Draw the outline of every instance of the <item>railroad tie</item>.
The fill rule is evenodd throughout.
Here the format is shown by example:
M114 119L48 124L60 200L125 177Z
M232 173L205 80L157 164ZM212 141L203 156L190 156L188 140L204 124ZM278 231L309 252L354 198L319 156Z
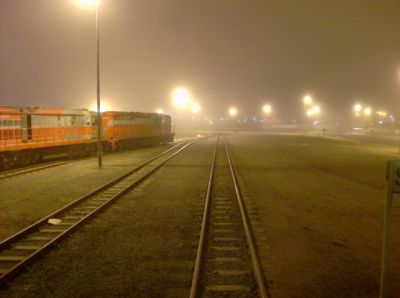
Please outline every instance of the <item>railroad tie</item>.
M233 285L224 284L220 285L214 285L206 286L205 289L206 291L211 292L249 292L250 290L250 288L246 286L238 285Z

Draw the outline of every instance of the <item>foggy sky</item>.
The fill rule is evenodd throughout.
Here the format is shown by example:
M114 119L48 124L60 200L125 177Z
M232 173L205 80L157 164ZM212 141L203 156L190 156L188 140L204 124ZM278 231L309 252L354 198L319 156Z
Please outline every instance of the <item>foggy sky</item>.
M229 105L236 105L243 114L257 114L263 102L270 101L279 118L288 121L301 115L301 97L308 92L321 104L326 120L333 121L333 115L343 118L351 113L352 104L357 100L396 112L400 112L400 1L396 0L275 0L271 1L225 0L102 0L100 9L101 69L102 100L110 102L115 110L153 111L160 106L168 111L170 107L170 93L175 86L186 86L204 107L204 114L223 115ZM0 0L0 105L87 108L96 99L95 13L93 9L82 9L71 0Z

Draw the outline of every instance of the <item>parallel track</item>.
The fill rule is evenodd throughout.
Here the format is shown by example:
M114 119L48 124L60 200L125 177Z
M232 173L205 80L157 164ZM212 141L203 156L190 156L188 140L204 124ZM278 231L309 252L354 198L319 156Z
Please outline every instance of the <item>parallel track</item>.
M19 168L14 169L12 170L4 171L0 172L0 180L13 177L22 175L42 170L62 165L71 163L83 159L78 159L76 160L61 160L43 163L37 164L30 166Z
M190 297L269 297L265 281L261 270L261 266L258 258L252 233L236 175L225 139L221 145L218 137L214 154L205 203L202 225L193 276Z
M94 156L88 156L86 157L81 158L66 160L58 160L47 162L42 162L26 166L16 168L9 170L1 170L0 173L0 180L14 177L35 172L50 168L59 166L77 161L82 161L80 160L94 158ZM169 144L180 144L180 143L188 141L194 140L197 138L187 138L189 139L173 142Z
M26 267L48 251L56 244L76 230L82 225L126 193L134 188L172 158L191 145L199 140L195 140L185 143L180 143L147 161L120 177L63 207L10 237L0 243L0 286L5 286L7 282L18 274Z

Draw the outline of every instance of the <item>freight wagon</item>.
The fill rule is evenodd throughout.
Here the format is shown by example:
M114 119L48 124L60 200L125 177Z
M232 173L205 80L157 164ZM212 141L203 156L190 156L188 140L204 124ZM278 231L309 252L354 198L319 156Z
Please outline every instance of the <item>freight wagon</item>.
M61 155L67 155L71 157L85 156L97 151L97 113L83 109L73 109L69 110L63 109L29 108L0 107L0 168L9 168L17 165L21 166L38 161L45 157ZM141 145L155 145L173 141L174 136L170 116L156 113L120 112L113 111L101 113L102 129L102 144L104 150L112 151L120 149L132 148Z

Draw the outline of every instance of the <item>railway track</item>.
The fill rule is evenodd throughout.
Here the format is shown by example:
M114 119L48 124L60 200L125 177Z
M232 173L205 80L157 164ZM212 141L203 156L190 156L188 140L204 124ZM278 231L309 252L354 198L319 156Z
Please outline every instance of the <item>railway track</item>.
M17 168L10 170L0 171L0 180L14 177L39 171L71 163L87 159L93 158L96 156L87 156L89 157L85 157L71 160L59 160L47 162L44 162L28 166ZM178 144L186 141L184 140L180 141L171 143L172 144ZM187 140L188 141L193 140L196 138L192 138Z
M221 141L217 139L208 186L198 247L190 294L190 298L201 297L269 297L256 250L251 229L230 154L225 138Z
M61 160L43 163L25 167L13 169L13 170L4 171L0 172L0 180L9 178L22 175L31 173L46 169L55 167L71 163L83 159L80 159L76 160Z
M8 282L25 268L43 255L63 239L75 231L83 224L92 218L123 195L132 190L169 160L199 140L179 143L173 147L154 157L109 183L72 202L17 233L6 239L0 243L0 286L5 286Z

